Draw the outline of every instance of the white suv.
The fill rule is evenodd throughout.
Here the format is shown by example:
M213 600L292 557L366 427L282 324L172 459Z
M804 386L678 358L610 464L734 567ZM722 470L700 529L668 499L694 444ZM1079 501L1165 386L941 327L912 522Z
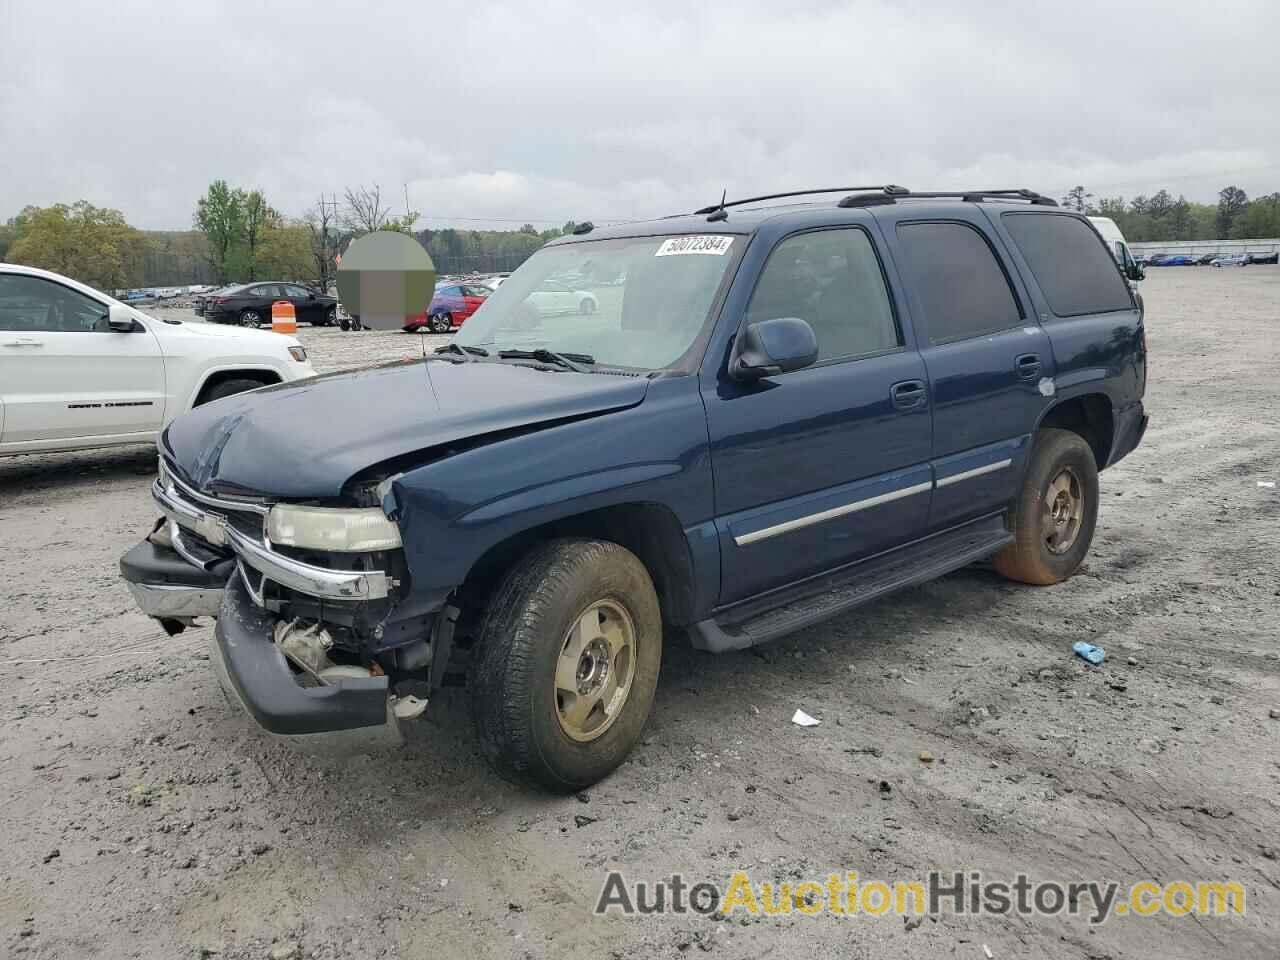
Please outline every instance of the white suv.
M0 456L66 450L154 441L171 419L197 405L256 387L311 376L315 373L297 339L268 332L153 318L85 285L58 274L29 267L0 263Z

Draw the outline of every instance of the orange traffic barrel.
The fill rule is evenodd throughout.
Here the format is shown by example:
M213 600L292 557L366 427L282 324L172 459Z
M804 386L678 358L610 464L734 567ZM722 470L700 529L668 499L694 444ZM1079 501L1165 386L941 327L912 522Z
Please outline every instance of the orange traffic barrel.
M295 308L291 302L283 300L273 302L271 309L273 333L293 334L297 332L297 326Z

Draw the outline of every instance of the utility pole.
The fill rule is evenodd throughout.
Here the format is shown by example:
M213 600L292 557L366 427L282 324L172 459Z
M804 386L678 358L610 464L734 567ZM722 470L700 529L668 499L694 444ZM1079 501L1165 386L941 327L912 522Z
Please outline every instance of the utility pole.
M321 282L324 293L328 293L329 282L334 277L335 267L333 255L337 253L337 237L330 241L330 225L333 224L336 231L338 202L334 193L327 201L321 193L318 203L321 216Z

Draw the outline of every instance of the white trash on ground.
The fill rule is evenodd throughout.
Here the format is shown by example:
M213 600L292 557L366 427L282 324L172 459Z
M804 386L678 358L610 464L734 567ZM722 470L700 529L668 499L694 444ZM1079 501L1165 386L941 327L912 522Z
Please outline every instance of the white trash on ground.
M792 718L792 723L802 727L811 727L819 725L821 721L809 715L801 710L797 709Z

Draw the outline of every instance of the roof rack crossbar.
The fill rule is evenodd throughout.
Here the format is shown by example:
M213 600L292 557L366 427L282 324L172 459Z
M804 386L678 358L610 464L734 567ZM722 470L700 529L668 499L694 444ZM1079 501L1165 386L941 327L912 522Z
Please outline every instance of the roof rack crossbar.
M793 191L764 195L717 203L694 211L694 215L703 215L710 214L725 208L767 200L827 193L862 193L880 191L888 195L904 195L910 192L905 188L891 184L867 186L828 188Z

